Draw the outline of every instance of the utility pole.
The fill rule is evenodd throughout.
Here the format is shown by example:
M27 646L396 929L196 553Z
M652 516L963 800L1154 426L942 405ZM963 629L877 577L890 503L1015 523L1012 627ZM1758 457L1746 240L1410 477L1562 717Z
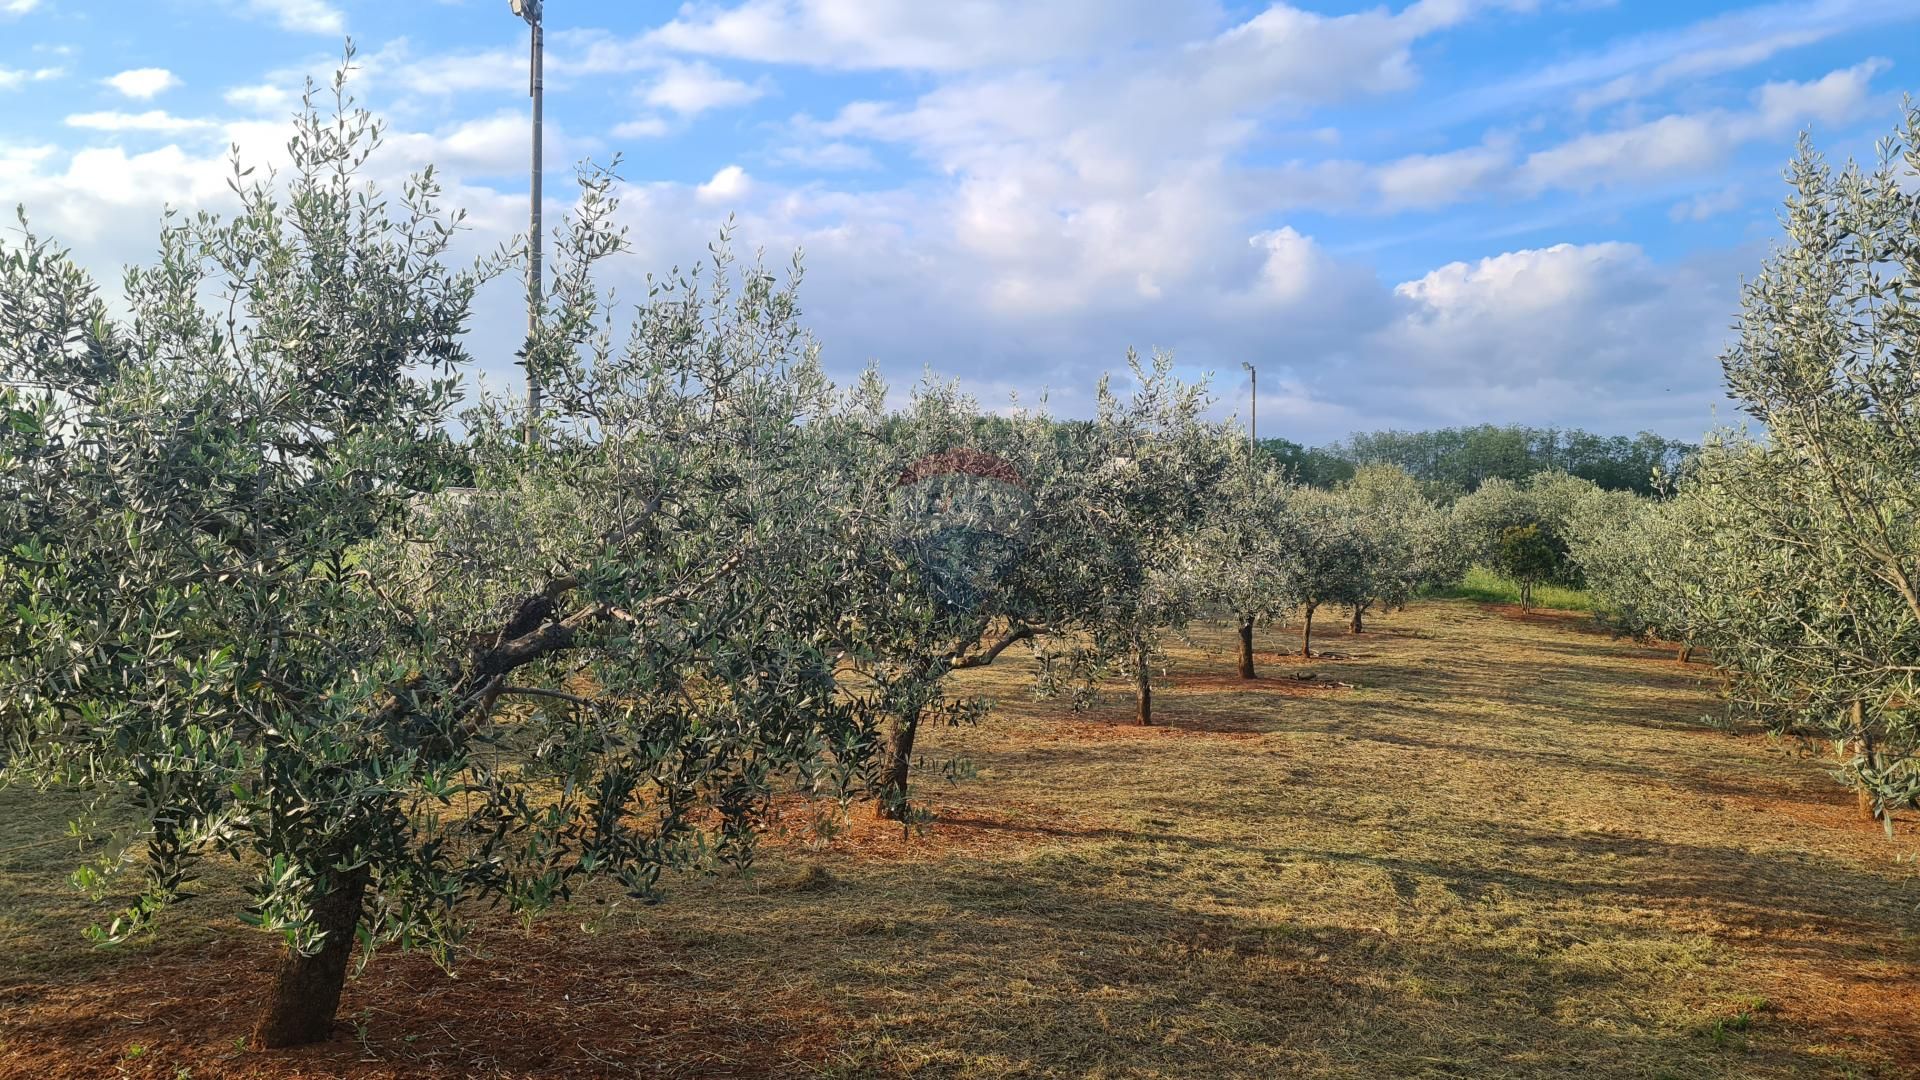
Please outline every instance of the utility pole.
M509 0L513 13L527 22L531 29L530 94L532 101L532 122L529 253L527 284L528 301L527 350L524 360L528 387L527 428L530 441L535 435L542 406L542 389L535 368L533 345L539 325L543 294L542 248L543 244L542 203L544 82L543 77L543 0Z
M1242 367L1249 374L1250 384L1250 421L1249 444L1250 464L1258 450L1257 429L1257 370L1252 364L1242 361Z

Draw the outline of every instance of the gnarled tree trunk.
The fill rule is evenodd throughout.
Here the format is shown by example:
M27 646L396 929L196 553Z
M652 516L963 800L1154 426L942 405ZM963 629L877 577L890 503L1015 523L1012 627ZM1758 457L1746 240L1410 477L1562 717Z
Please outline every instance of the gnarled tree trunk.
M1135 667L1137 707L1136 712L1137 722L1142 725L1152 725L1152 689L1149 650L1143 642L1136 646Z
M1693 650L1691 643L1684 643L1679 646L1677 657L1677 662L1682 665L1689 664Z
M1358 606L1353 609L1349 627L1350 633L1357 635L1363 633L1363 624L1364 606Z
M1238 671L1240 678L1248 680L1256 678L1253 655L1253 642L1254 620L1251 616L1242 616L1239 623L1239 650Z
M325 934L319 952L308 956L289 949L280 962L268 999L254 1029L251 1041L256 1048L267 1049L301 1046L324 1041L331 1035L356 937L370 872L365 867L334 874L331 890L315 899L313 920Z
M891 733L885 781L875 805L876 816L885 820L906 820L908 808L907 795L913 748L917 731L918 713L898 718Z
M1312 623L1317 604L1310 602L1305 605L1304 610L1302 644L1300 655L1304 657L1311 657L1310 647Z

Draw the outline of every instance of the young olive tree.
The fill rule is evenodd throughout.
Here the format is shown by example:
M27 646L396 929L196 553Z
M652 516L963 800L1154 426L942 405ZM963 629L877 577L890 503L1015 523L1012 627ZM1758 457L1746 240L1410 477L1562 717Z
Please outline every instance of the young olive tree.
M1299 541L1296 550L1294 590L1299 597L1302 614L1301 657L1312 657L1311 642L1313 619L1321 606L1358 606L1366 601L1370 561L1373 555L1367 535L1360 528L1346 499L1339 493L1299 487L1292 493L1291 504L1297 516Z
M1148 363L1129 353L1134 390L1124 399L1113 391L1109 378L1100 380L1094 422L1068 429L1068 446L1053 472L1062 488L1040 500L1050 520L1046 533L1053 580L1046 589L1054 630L1074 632L1043 639L1041 692L1057 689L1063 672L1080 683L1082 700L1098 677L1114 669L1133 678L1138 723L1152 724L1152 678L1163 631L1183 628L1195 614L1198 597L1189 576L1197 534L1232 455L1226 440L1201 417L1207 400L1202 386L1182 382L1173 375L1171 356L1159 353Z
M448 437L473 291L500 264L447 265L459 215L441 211L431 170L407 181L394 204L359 179L381 131L337 86L334 115L302 114L282 190L237 173L238 215L168 221L156 266L128 271L124 320L59 249L33 236L0 250L0 599L15 616L0 657L0 783L80 786L132 819L75 878L101 891L124 865L144 868L144 889L99 938L125 939L192 890L198 861L231 858L251 875L245 920L282 938L285 950L253 1035L266 1048L326 1039L352 955L395 944L450 962L475 901L494 898L531 917L597 876L649 897L667 870L751 859L751 839L776 776L836 795L860 786L874 724L832 677L837 593L850 572L833 545L845 526L826 506L808 428L833 402L797 320L794 293L757 268L735 276L720 248L711 276L657 282L619 345L590 268L621 248L607 176L591 176L562 245L550 307L529 348L554 396L530 440L518 411L490 400L466 417L467 446Z
M1349 630L1356 635L1364 631L1364 614L1370 610L1394 610L1405 606L1422 586L1444 584L1458 579L1466 567L1465 547L1460 543L1452 513L1429 500L1418 481L1397 465L1363 465L1336 491L1349 509L1366 551L1348 603L1351 611Z
M1217 487L1215 508L1209 513L1194 547L1197 563L1189 576L1199 594L1230 613L1238 632L1238 675L1243 679L1255 679L1254 632L1257 624L1283 619L1299 605L1301 527L1291 501L1291 484L1265 453L1249 460L1243 455L1229 458L1235 466Z

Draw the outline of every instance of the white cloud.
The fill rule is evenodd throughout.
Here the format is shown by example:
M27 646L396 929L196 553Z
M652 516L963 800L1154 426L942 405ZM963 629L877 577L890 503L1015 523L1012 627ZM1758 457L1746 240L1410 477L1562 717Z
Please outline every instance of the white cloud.
M867 170L877 168L879 163L868 148L841 141L830 141L824 143L783 147L775 153L775 159L785 164L821 171L833 172Z
M1590 417L1641 412L1623 423L1646 425L1652 417L1686 406L1699 416L1718 396L1715 356L1724 336L1724 314L1734 302L1732 281L1693 267L1665 267L1652 262L1636 244L1605 242L1512 251L1470 262L1453 262L1394 288L1405 311L1370 339L1384 361L1397 366L1413 399L1453 420L1485 415L1489 404L1503 405L1514 418L1568 409ZM1587 426L1623 427L1620 419L1584 420Z
M649 116L617 124L610 133L616 138L639 139L657 138L666 135L671 129L667 122L659 117Z
M1753 93L1754 108L1747 110L1712 110L1688 114L1672 114L1620 129L1586 134L1527 156L1519 177L1527 189L1563 188L1581 190L1677 174L1704 171L1722 162L1736 146L1763 137L1780 138L1810 120L1836 125L1856 117L1869 98L1871 78L1889 65L1877 59L1834 71L1812 82L1776 82L1763 85Z
M257 14L273 18L281 28L293 31L324 34L339 34L345 31L345 18L340 10L324 0L246 0L248 9Z
M410 93L435 96L454 95L475 91L527 92L529 77L527 49L498 49L417 55L409 38L401 37L388 42L377 51L358 58L357 65L362 69L357 78L366 86L390 85ZM557 65L551 57L546 67L550 79Z
M101 111L69 115L64 120L69 127L116 132L125 131L176 132L213 127L212 121L174 116L162 110L150 110L142 113L131 113L116 111Z
M281 112L291 109L298 102L298 96L283 87L270 84L230 87L222 97L228 104L262 113Z
M1158 0L1056 0L1045 5L1018 0L972 0L932 3L921 0L751 0L733 7L702 0L684 5L678 18L648 35L643 44L692 53L826 68L955 71L998 65L1039 62L1201 29L1211 17L1208 4L1173 4Z
M0 0L0 15L13 16L20 16L30 13L39 6L40 0Z
M710 180L698 186L697 195L701 201L711 203L726 202L744 197L753 185L751 179L740 165L729 165L718 170Z
M708 64L670 62L644 93L642 98L650 105L669 109L684 116L691 116L711 109L743 105L764 96L765 88L724 76Z
M102 81L126 97L141 100L149 100L180 84L180 80L170 71L164 68L149 67L124 71Z
M1390 208L1429 208L1456 202L1504 177L1512 162L1512 151L1508 145L1501 143L1430 155L1415 154L1387 163L1376 170L1374 180L1384 204Z
M59 78L65 74L65 69L57 67L48 67L32 70L19 70L0 67L0 90L8 90L15 89L29 82L47 81Z
M1701 221L1739 208L1744 202L1745 194L1741 186L1736 184L1721 189L1700 193L1669 208L1669 219L1676 221Z
M485 176L518 175L528 169L530 148L530 114L517 110L506 110L443 128L436 133L418 132L389 133L388 140L398 158L411 168L432 164L441 171ZM549 163L575 160L600 150L597 142L572 137L555 121L546 122L543 134L545 158Z

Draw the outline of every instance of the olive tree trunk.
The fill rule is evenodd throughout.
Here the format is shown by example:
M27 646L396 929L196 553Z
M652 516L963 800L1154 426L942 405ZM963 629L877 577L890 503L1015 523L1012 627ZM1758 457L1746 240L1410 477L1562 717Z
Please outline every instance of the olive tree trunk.
M368 870L364 866L335 876L330 891L315 899L312 919L325 935L318 951L309 956L288 948L278 967L274 981L252 1035L253 1046L262 1049L293 1047L326 1041L331 1035L359 925L368 878Z
M1365 610L1364 606L1354 607L1349 626L1350 633L1357 635L1363 633L1364 629L1363 622L1363 617Z
M1139 725L1152 725L1152 686L1149 650L1145 643L1136 644L1135 667L1136 693L1137 704L1136 718Z
M1693 646L1689 643L1684 643L1679 646L1677 657L1678 664L1684 665L1689 664L1693 650Z
M1313 617L1317 606L1317 603L1309 602L1304 606L1301 657L1311 657L1310 647Z
M876 816L884 820L906 820L908 811L908 784L919 713L915 712L896 720L889 742L885 778L875 806Z
M1864 759L1869 768L1874 768L1877 764L1872 736L1866 727L1863 702L1856 700L1850 704L1850 720L1858 755ZM1856 793L1859 816L1864 821L1872 822L1878 819L1876 801L1873 793L1863 781L1856 780Z
M1239 677L1245 680L1256 679L1253 652L1254 619L1250 616L1242 616L1239 623L1239 650L1238 669Z

